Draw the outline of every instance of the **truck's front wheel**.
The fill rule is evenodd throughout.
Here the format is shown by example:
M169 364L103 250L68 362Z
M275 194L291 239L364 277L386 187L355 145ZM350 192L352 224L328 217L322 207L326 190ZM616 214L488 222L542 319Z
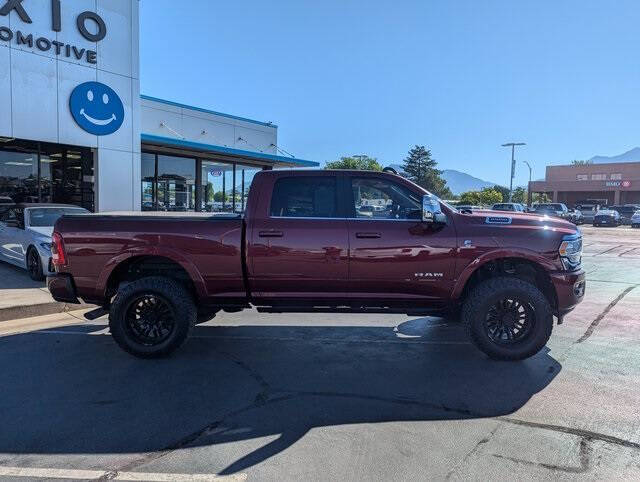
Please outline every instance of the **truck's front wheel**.
M128 284L118 292L110 310L109 323L111 334L120 347L132 355L142 358L157 358L169 355L184 343L196 321L197 311L192 297L184 286L172 279L160 277L147 277Z
M463 305L462 316L463 320L468 326L470 338L479 349L493 359L506 360L521 360L532 356L539 352L549 340L553 326L553 312L548 300L540 290L528 282L515 278L500 277L487 280L472 289Z

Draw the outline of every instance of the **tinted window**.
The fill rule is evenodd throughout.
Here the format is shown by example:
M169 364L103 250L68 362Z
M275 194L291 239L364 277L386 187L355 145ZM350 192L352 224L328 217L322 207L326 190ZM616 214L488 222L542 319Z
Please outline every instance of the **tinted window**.
M337 197L336 178L327 176L309 177L296 177L280 178L275 184L270 209L271 216L286 217L337 217Z
M356 218L383 219L421 219L421 197L402 185L386 179L374 178L354 178L352 182L352 186Z

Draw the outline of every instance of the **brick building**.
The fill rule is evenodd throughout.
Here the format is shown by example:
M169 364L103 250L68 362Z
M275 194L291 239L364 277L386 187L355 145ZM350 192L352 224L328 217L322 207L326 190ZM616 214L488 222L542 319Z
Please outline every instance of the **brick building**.
M640 162L576 165L547 166L545 180L531 182L528 189L532 193L545 193L555 202L561 202L570 206L581 200L590 199L605 199L609 205L618 204L640 203Z

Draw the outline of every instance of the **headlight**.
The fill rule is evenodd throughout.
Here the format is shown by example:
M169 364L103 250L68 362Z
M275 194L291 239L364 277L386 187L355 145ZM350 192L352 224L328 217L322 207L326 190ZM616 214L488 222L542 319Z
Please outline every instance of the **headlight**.
M568 235L564 237L559 248L559 255L564 268L567 271L574 271L580 268L582 255L582 239L581 235L578 234L574 235Z
M52 243L43 242L39 244L41 245L40 246L45 249L50 251L51 249Z

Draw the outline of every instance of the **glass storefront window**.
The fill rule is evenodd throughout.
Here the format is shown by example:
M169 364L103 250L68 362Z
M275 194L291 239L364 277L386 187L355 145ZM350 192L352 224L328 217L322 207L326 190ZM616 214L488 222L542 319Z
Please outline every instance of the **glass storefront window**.
M202 185L202 189L201 210L209 212L233 212L233 165L210 161L202 161L201 173Z
M195 211L196 178L195 159L158 155L157 166L157 209L165 211Z
M236 167L236 199L235 212L244 213L246 208L246 203L254 175L262 169L258 167L237 164Z
M146 153L142 153L141 177L142 183L142 211L156 211L155 193L156 183L155 185L156 169L156 157L154 154Z
M16 152L0 150L0 198L9 198L15 203L21 203L38 202L38 170L37 153L30 153Z
M262 167L198 159L177 157L145 152L142 155L141 173L142 211L198 211L220 213L243 213L246 208L248 193L255 174L260 171Z
M90 148L81 148L29 141L12 140L0 144L0 198L2 202L31 203L55 203L76 205L94 211L94 175L93 154Z

